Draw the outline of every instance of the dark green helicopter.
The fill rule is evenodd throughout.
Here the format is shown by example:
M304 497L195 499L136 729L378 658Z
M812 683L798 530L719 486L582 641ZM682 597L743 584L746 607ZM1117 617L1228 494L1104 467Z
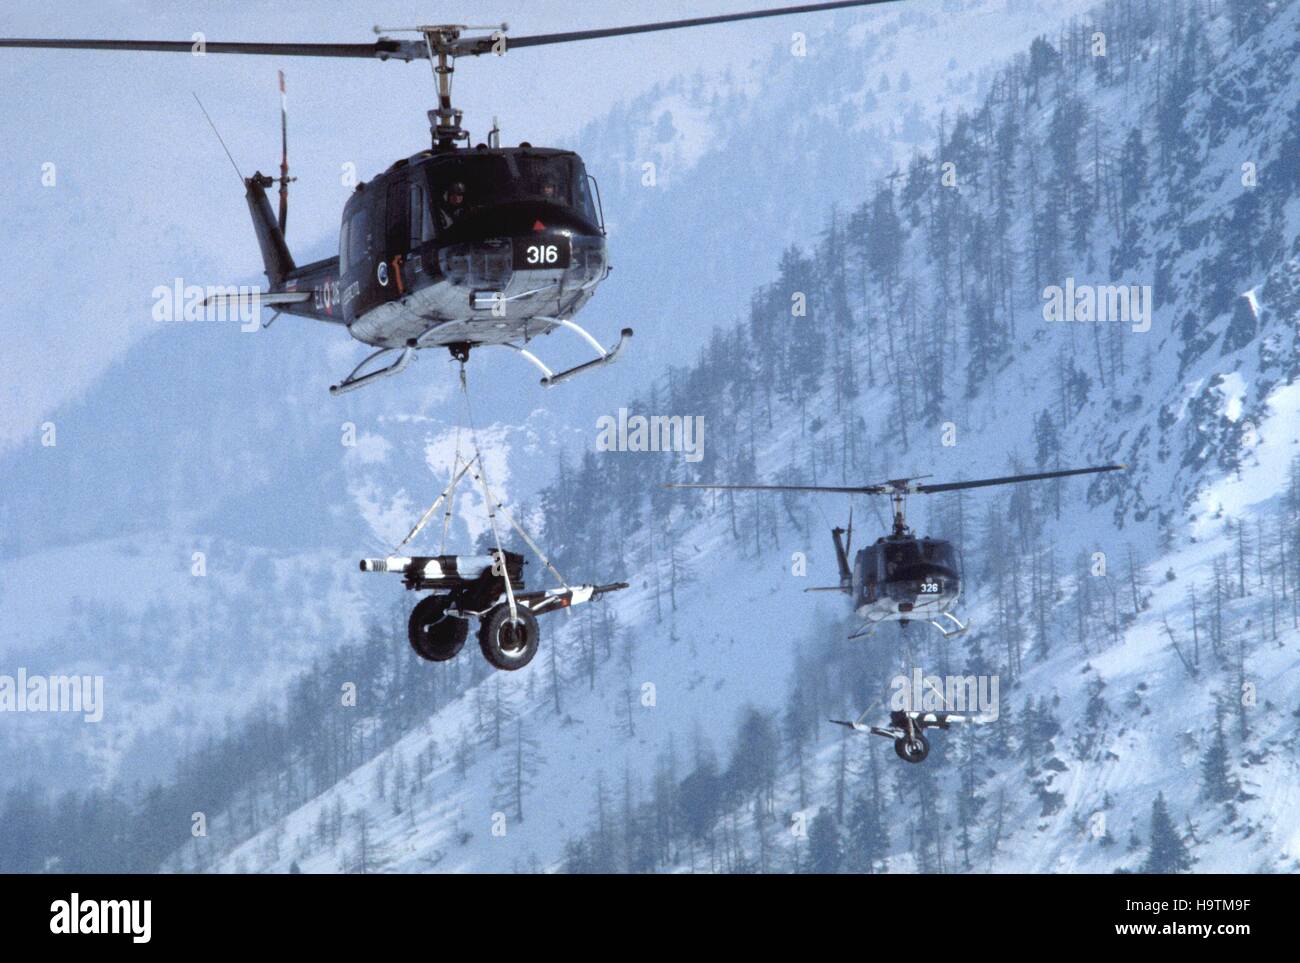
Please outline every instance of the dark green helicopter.
M352 337L377 349L330 391L339 394L404 370L418 349L442 346L463 363L474 346L495 345L512 348L542 371L541 383L548 387L615 360L633 331L624 327L618 344L608 350L572 320L610 271L598 185L575 152L530 146L503 147L495 125L485 141L472 146L459 109L452 106L452 80L457 56L505 55L507 50L890 2L894 0L842 0L705 17L544 35L506 37L506 28L441 25L393 28L386 32L418 34L418 40L382 36L372 43L203 42L203 53L430 61L439 105L429 112L432 147L395 162L385 171L357 187L343 210L338 256L298 266L285 242L289 175L282 99L282 155L279 178L257 173L242 179L269 286L255 301L281 312L345 326ZM0 39L0 47L196 53L196 43L180 41L62 39ZM526 347L534 338L563 328L580 336L597 354L591 361L555 373ZM265 190L279 184L278 219ZM208 304L237 296L217 293ZM492 32L466 37L468 30Z

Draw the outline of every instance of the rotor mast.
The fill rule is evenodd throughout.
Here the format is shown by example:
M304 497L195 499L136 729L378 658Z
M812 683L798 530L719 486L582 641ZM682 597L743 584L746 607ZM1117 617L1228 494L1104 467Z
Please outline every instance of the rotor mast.
M455 68L450 46L459 36L459 29L455 27L442 27L424 31L424 36L429 52L437 90L438 106L428 112L434 149L441 151L454 150L460 140L468 141L468 132L461 127L463 112L452 106L452 79Z
M895 489L889 493L893 507L893 522L892 537L899 538L906 538L911 534L905 519L905 510L907 491Z
M415 27L391 28L373 27L374 32L379 35L391 32L412 32L420 34L433 72L438 101L437 106L427 112L433 149L440 152L454 151L462 140L468 143L470 133L461 126L463 111L452 106L452 85L457 51L464 52L467 42L477 52L480 48L492 50L496 44L504 44L504 34L508 27L507 23L485 26L455 25L427 25ZM460 34L467 30L492 30L491 36L486 38L470 38L462 43Z

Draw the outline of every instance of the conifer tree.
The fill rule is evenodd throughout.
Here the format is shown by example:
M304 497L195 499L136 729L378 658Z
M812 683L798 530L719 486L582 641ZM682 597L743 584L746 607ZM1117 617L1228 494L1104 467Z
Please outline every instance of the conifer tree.
M1142 872L1154 874L1173 874L1190 870L1192 862L1184 843L1174 824L1162 793L1158 793L1153 803L1152 809L1150 839L1148 854L1142 866Z
M822 807L814 818L809 830L809 858L808 871L817 874L832 874L838 872L843 858L843 852L839 828L828 808Z
M1223 707L1220 703L1216 708L1213 736L1201 759L1202 797L1213 802L1224 802L1233 798L1238 788L1229 768L1229 753L1223 723Z

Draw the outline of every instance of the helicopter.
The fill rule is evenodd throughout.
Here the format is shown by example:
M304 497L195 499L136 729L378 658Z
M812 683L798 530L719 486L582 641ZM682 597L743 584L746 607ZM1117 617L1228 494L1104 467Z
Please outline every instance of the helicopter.
M837 586L808 588L807 592L836 592L850 596L854 612L864 621L862 627L848 638L860 638L885 621L898 621L903 627L913 621L925 621L949 639L968 629L951 611L960 597L961 581L957 551L949 540L916 536L906 523L906 498L912 494L930 494L1127 469L1126 465L1114 464L949 483L921 483L929 474L862 486L668 484L667 488L760 491L813 492L884 495L890 497L893 508L892 531L858 552L851 569L849 563L852 534L851 514L847 530L837 527L831 530L840 578Z
M374 29L374 43L202 42L202 53L429 61L437 91L437 106L428 112L432 147L398 160L368 182L359 182L342 210L338 255L299 266L285 241L289 177L284 81L280 75L282 152L279 176L243 175L226 149L242 183L270 289L253 295L253 305L285 313L345 327L351 337L376 349L329 390L335 396L402 372L421 348L442 347L463 365L475 346L508 346L542 372L541 385L550 387L615 361L634 332L625 326L616 345L606 348L572 319L610 272L605 225L598 184L576 152L530 145L502 146L496 122L485 140L473 146L460 109L452 105L452 81L457 57L506 54L507 50L893 2L889 0L841 0L704 17L541 35L507 37L508 26L439 25ZM0 47L197 53L193 41L0 38ZM593 359L556 373L526 347L537 337L568 329L595 351ZM208 296L205 307L244 301L248 295L220 292ZM272 210L266 189L279 185L278 217ZM396 39L388 33L416 34L419 39Z

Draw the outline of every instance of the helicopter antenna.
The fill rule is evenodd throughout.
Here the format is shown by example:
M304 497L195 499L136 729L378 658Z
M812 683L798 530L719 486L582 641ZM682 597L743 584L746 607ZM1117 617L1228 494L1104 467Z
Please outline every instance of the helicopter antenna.
M230 162L240 180L241 184L244 184L245 180L225 142L202 103L197 94L192 91L192 95L218 139Z

